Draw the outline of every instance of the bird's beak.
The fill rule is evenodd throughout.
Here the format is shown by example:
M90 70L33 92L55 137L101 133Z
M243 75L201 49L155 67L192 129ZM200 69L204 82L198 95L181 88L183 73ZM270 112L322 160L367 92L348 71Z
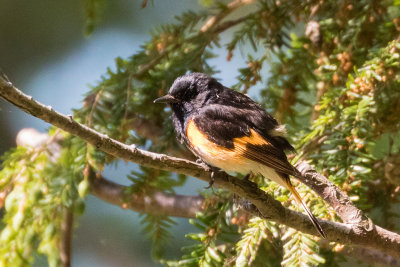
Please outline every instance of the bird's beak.
M161 97L154 100L153 103L175 103L179 102L179 100L175 98L171 95L167 94L167 95Z

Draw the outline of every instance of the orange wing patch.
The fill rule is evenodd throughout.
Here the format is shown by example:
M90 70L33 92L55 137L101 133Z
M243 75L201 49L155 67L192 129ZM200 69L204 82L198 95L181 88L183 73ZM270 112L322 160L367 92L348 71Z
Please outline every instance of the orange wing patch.
M233 139L235 147L235 148L238 146L246 146L247 144L258 145L269 145L271 144L267 141L260 135L252 129L250 129L250 136L246 136L235 138Z

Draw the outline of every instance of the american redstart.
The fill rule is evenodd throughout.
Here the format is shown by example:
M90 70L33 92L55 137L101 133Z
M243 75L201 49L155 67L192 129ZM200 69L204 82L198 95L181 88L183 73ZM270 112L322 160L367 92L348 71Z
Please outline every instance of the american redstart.
M285 127L281 125L260 105L241 93L225 87L215 79L203 73L192 73L176 78L167 95L154 100L155 103L168 103L173 111L173 121L178 140L185 144L192 152L207 164L221 169L227 172L236 172L244 174L259 174L274 181L288 189L293 195L298 203L302 205L313 224L322 237L326 237L323 230L296 190L291 183L289 176L300 177L300 172L287 161L285 150L295 151L285 137Z

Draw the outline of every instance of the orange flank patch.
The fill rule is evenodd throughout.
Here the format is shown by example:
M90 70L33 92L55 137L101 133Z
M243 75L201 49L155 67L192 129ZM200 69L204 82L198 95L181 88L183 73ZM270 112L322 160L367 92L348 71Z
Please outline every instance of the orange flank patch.
M215 156L221 153L230 152L234 151L232 150L216 144L209 140L207 136L202 132L198 129L193 120L190 120L187 125L186 132L186 134L190 142L191 147L197 152L200 150L206 153L210 154L210 156Z
M224 147L216 144L209 140L207 136L202 132L198 129L193 120L190 120L187 125L186 134L193 148L200 147L210 147L206 150L209 150L213 154L211 150L217 150L216 154L221 150L233 151L232 150ZM235 138L234 137L233 142L235 147L233 150L236 150L236 148L247 144L260 145L266 145L271 144L267 141L260 135L252 129L249 130L252 135Z
M251 130L251 135L233 139L234 149L229 149L214 143L215 142L210 141L206 135L198 129L193 120L190 120L187 125L186 134L189 140L192 150L206 162L223 170L242 173L247 173L253 169L255 164L260 165L243 156L246 149L246 144L250 143L251 144L258 145L269 144L265 139L253 130Z

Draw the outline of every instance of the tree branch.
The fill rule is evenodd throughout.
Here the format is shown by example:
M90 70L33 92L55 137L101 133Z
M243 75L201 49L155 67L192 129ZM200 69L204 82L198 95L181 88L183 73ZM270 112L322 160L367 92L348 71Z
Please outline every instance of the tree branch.
M39 103L30 96L25 95L2 77L0 77L0 96L26 112L35 116L89 142L101 150L118 158L134 162L145 166L183 174L196 177L205 181L209 181L211 177L211 171L205 166L186 160L142 150L133 145L127 145L112 139L107 136L74 121L72 117L63 115L55 111L50 107ZM249 200L257 209L262 217L293 228L308 234L317 234L306 215L283 207L281 203L257 187L257 185L247 180L242 180L218 171L213 177L215 185L230 190L240 196ZM369 247L395 257L400 258L400 235L377 226L370 229L354 224L337 223L324 220L318 220L327 235L327 240L341 243Z
M121 207L125 209L126 208L143 213L147 213L160 215L189 218L195 218L197 212L203 211L203 207L202 207L204 199L202 196L189 196L168 194L158 191L154 192L150 195L138 194L127 194L128 187L120 185L106 179L91 172L89 175L90 183L90 192L95 196L107 202Z
M338 251L344 255L357 259L375 266L377 266L372 263L378 264L382 264L378 266L394 267L399 266L400 266L400 260L377 251L361 247L344 247L342 251Z
M320 174L307 163L303 161L296 164L295 166L301 174L298 178L300 180L314 191L330 205L336 211L339 216L345 223L358 225L370 231L373 227L373 224L371 220L363 214L363 212L354 205L346 194L337 187L330 181L324 176Z

